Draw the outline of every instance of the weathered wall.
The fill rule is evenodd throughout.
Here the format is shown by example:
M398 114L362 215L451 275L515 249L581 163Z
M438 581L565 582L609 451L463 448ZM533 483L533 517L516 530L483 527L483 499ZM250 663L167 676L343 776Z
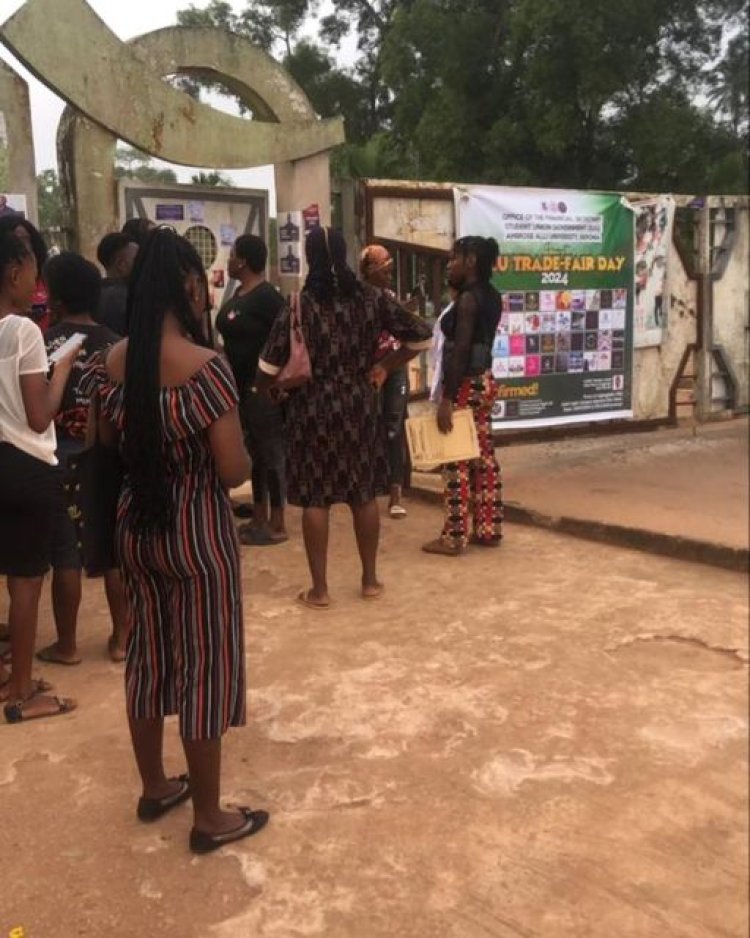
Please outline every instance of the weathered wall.
M747 409L749 401L749 389L748 345L750 338L750 288L748 280L748 259L750 255L750 214L748 210L748 199L734 205L734 232L728 244L728 255L725 259L717 258L714 264L715 277L712 281L712 330L714 342L722 346L737 380L737 392L736 409ZM716 231L717 236L724 233Z
M689 277L678 252L672 244L667 261L668 280L665 293L667 297L667 322L661 346L634 349L633 400L634 419L639 420L663 419L669 415L671 387L677 375L686 347L697 342L697 281Z
M0 60L0 109L4 115L8 139L8 156L7 191L26 195L29 218L35 225L38 221L34 155L28 89L27 83L12 69L4 61Z

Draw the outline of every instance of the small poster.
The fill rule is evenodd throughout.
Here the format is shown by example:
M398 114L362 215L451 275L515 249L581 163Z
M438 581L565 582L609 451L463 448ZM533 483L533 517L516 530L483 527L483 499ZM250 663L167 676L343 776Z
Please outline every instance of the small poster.
M667 258L671 242L675 210L674 200L668 195L653 199L635 203L635 322L634 341L635 347L649 347L661 345L667 324L667 304L665 299L667 276Z
M27 203L26 196L22 194L0 193L0 217L12 215L20 215L26 218L27 212Z
M278 240L283 243L294 242L299 242L300 238L302 221L302 213L298 211L293 211L280 214L279 220L281 223L278 228ZM285 216L285 221L281 221Z
M237 234L235 226L228 224L222 224L220 227L220 241L222 246L232 246L237 238Z
M304 230L306 236L312 229L320 226L320 213L318 203L314 203L302 210L302 215L304 223Z
M181 204L170 203L168 204L157 204L155 207L155 216L157 221L184 221L184 206Z
M301 264L299 248L299 242L295 243L287 243L279 254L279 269L281 274L288 275L299 275L301 271Z
M188 203L188 221L195 223L201 223L205 221L205 203L202 201L192 201Z

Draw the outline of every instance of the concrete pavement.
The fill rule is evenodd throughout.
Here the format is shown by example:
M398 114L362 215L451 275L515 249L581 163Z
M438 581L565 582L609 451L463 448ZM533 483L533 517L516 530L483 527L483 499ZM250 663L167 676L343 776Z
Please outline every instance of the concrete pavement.
M503 470L507 516L510 520L689 560L695 560L742 571L748 569L749 514L748 453L748 418L744 417L730 421L636 433L499 447L498 454ZM439 475L415 474L413 478L416 493L436 501L441 491Z

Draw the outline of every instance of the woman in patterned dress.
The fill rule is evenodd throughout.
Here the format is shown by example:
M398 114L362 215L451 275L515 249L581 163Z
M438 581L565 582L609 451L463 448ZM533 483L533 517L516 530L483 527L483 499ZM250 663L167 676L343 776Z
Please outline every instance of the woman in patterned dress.
M195 249L171 229L157 228L147 237L134 265L129 294L129 337L95 359L83 381L100 400L100 439L120 444L126 473L118 507L116 549L125 587L132 627L126 658L126 696L132 743L143 786L137 813L142 821L152 821L192 797L194 821L189 843L193 852L206 852L256 832L268 821L266 812L243 809L224 812L219 805L221 738L227 728L245 723L245 683L239 551L226 488L240 484L251 475L238 415L238 393L228 365L208 346L201 325L209 297L205 273ZM190 776L166 777L162 759L163 717L177 713Z
M306 254L309 271L300 299L302 329L312 364L312 381L290 393L286 406L286 423L289 503L303 508L303 533L313 586L297 597L304 605L322 610L331 605L326 574L330 507L341 502L350 506L362 567L361 589L363 598L375 598L383 591L376 570L379 535L379 513L376 497L388 493L386 436L376 391L388 374L431 345L431 328L377 288L359 282L346 262L346 244L340 232L321 227L312 230L306 240ZM289 309L278 317L260 361L256 390L267 390L289 357ZM401 348L372 373L371 368L379 337L385 330L401 342Z

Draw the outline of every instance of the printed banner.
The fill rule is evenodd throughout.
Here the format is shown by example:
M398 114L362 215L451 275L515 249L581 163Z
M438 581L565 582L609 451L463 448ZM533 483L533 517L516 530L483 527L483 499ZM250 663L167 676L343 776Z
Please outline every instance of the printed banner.
M477 235L497 238L501 252L493 280L502 297L502 315L493 349L493 373L499 384L499 396L493 412L493 426L519 428L631 417L633 331L633 213L619 195L593 193L476 186L455 190L458 236Z
M672 238L676 202L669 196L661 196L656 199L641 201L633 204L635 215L635 251L634 262L635 284L635 310L634 343L635 348L661 345L667 326L668 304L664 298L668 297L667 284L667 259Z

